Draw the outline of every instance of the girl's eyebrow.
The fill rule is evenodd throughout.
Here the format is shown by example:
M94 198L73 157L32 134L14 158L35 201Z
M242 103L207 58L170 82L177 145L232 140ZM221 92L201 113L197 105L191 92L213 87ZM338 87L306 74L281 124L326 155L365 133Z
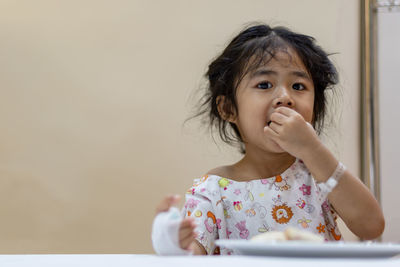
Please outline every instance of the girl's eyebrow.
M256 76L271 75L275 75L279 74L275 71L266 69L259 69L257 70L252 73L251 74L251 78L258 77Z
M258 76L269 75L277 75L279 74L275 71L267 69L260 69L255 71L251 74L251 78L253 78ZM310 80L312 79L310 77L306 72L302 71L291 71L289 74L293 76L299 77L300 78L304 78Z
M310 80L311 80L310 76L307 73L303 71L293 71L289 74L302 78L304 78Z

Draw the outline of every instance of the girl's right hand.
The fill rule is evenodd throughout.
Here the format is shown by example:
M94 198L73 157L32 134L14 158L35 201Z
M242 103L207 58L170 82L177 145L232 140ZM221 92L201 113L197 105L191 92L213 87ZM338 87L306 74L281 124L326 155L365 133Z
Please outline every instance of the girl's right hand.
M187 217L182 220L182 221L179 228L179 245L181 249L188 250L192 250L193 246L192 244L195 242L196 234L195 232L196 224L193 218L191 217ZM180 196L178 195L172 195L165 197L159 204L156 209L157 214L161 212L167 212L171 207L176 205L180 200Z

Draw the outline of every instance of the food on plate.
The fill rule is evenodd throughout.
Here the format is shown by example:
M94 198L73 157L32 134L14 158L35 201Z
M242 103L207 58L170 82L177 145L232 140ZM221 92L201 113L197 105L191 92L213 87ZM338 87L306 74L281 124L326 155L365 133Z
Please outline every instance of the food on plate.
M251 238L252 241L285 241L287 240L284 232L276 231L272 231L257 235Z
M261 234L255 236L250 240L259 242L260 241L289 241L294 240L298 241L319 242L324 242L324 240L322 236L317 235L310 232L300 230L296 228L290 227L289 227L284 231L283 232L277 231L272 231Z

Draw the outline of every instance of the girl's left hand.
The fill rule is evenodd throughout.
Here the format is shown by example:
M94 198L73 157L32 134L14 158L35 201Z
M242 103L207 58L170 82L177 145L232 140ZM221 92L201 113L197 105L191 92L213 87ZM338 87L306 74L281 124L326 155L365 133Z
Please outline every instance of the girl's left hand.
M321 143L314 129L310 123L304 120L301 114L290 108L284 107L279 107L271 114L270 118L271 122L269 126L264 126L264 132L284 150L293 156L302 159L306 154L306 153L318 148Z

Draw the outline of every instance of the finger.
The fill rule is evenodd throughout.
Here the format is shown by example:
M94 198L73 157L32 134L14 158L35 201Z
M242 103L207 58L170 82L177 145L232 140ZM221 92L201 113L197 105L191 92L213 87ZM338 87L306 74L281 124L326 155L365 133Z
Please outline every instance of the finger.
M272 129L271 127L267 126L265 127L264 128L264 133L268 135L266 136L271 139L271 141L275 143L280 147L278 143L279 141L279 134Z
M195 241L195 235L193 232L193 234L184 239L180 241L180 247L183 249L189 249L190 244Z
M281 125L287 120L288 116L285 115L281 113L277 112L273 112L271 115L270 120L271 118L271 122L274 122Z
M273 143L275 143L281 150L282 148L279 144L279 134L274 131L271 127L266 126L265 128L264 126L264 133L266 133Z
M181 242L181 241L186 239L194 235L194 228L190 227L186 227L188 228L183 228L179 230L179 242Z
M159 204L156 209L156 213L168 211L170 207L178 203L180 199L180 196L178 195L170 195L166 197L159 203Z
M192 227L195 228L196 226L196 224L193 218L191 217L185 217L187 218L183 219L180 225L180 228Z
M179 227L179 237L180 239L185 237L190 232L194 232L194 229L196 229L196 226L192 225L186 225L188 226L183 226Z
M272 121L269 125L264 127L264 133L268 134L270 138L274 139L278 137L279 135L279 131L278 127L280 127L281 126L273 122Z
M284 115L288 117L295 114L299 114L294 109L286 107L280 107L276 108L274 112L283 114Z
M281 131L282 127L283 126L274 122L271 122L269 126L269 128L273 130L276 134L279 134Z
M183 234L182 235L184 238L185 234L184 233L189 232L187 231L193 232L197 225L193 218L189 217L188 217L184 219L183 219L180 225L179 231L181 236L181 231Z

